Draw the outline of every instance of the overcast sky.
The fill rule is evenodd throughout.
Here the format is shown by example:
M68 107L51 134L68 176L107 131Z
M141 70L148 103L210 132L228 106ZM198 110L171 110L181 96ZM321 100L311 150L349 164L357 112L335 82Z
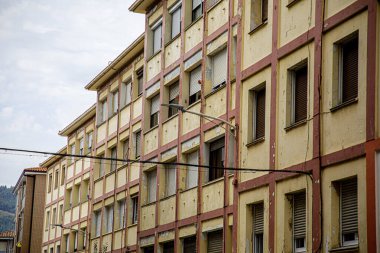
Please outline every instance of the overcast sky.
M97 101L95 92L85 90L84 86L91 80L144 31L144 15L129 12L128 7L132 4L132 0L28 0L0 0L0 147L5 147L56 152L66 144L66 138L58 136L58 131L62 129ZM6 153L0 150L0 185L15 185L23 168L36 166L48 157L18 155Z

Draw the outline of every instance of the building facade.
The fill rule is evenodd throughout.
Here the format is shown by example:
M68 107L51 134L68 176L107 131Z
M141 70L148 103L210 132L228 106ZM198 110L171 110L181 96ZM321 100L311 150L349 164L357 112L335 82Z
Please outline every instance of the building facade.
M47 173L45 195L45 204L43 236L42 249L42 253L50 253L61 252L61 242L62 230L59 224L62 224L64 213L64 192L66 169L66 157L63 155L67 154L67 148L66 146L57 152L63 156L58 155L50 157L39 165L42 167L47 168Z
M379 66L380 5L379 1L251 0L181 0L137 0L130 6L131 11L145 15L145 32L130 45L86 86L88 90L97 92L97 103L59 133L68 138L66 153L79 157L51 158L42 164L52 175L52 183L57 169L65 165L63 192L49 194L50 176L46 188L45 220L61 202L64 206L61 234L50 228L45 232L43 252L61 245L60 252L325 252L379 252L380 224L379 214L380 206L380 167Z
M14 243L14 239L15 235L14 231L3 231L5 232L0 232L0 253L13 253Z
M15 222L15 237L14 252L17 253L40 252L42 244L43 232L43 222L41 222L44 217L45 191L45 186L46 168L38 167L30 168L24 169L17 182L14 189L14 194L17 196Z

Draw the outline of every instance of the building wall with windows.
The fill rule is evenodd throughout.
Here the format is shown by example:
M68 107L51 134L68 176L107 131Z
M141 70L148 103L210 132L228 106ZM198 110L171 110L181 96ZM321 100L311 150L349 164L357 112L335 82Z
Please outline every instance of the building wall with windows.
M92 192L93 169L98 161L98 160L83 156L92 156L94 148L94 138L96 130L95 125L96 106L94 104L77 118L62 130L58 133L62 136L67 137L67 148L65 152L70 155L65 160L64 174L63 197L60 203L63 204L63 213L61 219L60 227L55 228L61 233L60 248L60 252L88 252L89 245Z
M42 247L44 223L41 222L44 218L45 187L46 168L38 167L24 169L17 182L14 189L14 193L17 197L15 220L15 241L13 250L17 253L40 252Z
M109 65L85 87L92 91L96 91L98 99L97 103L96 130L94 149L94 155L105 159L95 163L93 175L93 182L91 186L93 190L92 201L92 214L90 245L91 252L120 252L120 250L136 251L137 246L137 232L139 196L140 165L138 161L141 156L141 136L143 92L144 64L143 50L144 46L144 36L140 36ZM107 160L108 158L118 159L121 161Z
M63 155L67 154L67 148L66 146L57 152L63 156L57 155L49 157L46 161L42 162L39 166L47 168L46 176L47 174L45 194L45 210L43 222L44 222L43 234L42 251L43 253L47 252L48 253L61 252L61 234L62 230L60 226L63 222L64 210L64 194L65 186L66 164L66 157Z

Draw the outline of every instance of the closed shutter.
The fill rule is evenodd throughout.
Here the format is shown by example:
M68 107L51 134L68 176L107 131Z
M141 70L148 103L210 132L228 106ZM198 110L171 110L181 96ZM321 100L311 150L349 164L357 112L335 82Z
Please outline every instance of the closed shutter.
M149 187L148 196L148 201L151 202L157 201L156 200L156 181L157 173L155 169L154 171L148 172L148 189Z
M222 253L223 247L223 230L221 230L217 231L208 233L207 238L208 242L207 247L207 252L210 253Z
M171 38L173 38L180 33L181 29L181 6L180 6L172 12L172 17Z
M254 234L262 234L264 231L264 204L262 203L257 204L253 205L253 215L252 213L253 221L253 230Z
M158 52L161 48L161 40L162 28L162 24L160 24L156 26L153 31L153 53L154 53Z
M262 0L262 21L263 23L267 21L268 17L268 0Z
M196 166L190 166L188 167L187 180L187 189L192 188L198 185L198 167ZM199 160L198 155L198 151L195 152L191 153L190 153L187 158L187 162L190 164L198 165Z
M299 69L294 71L294 104L294 123L301 121L305 119L306 119L307 113L307 65Z
M170 196L174 194L175 194L176 186L176 170L175 166L168 166L165 168L166 176L166 196Z
M154 96L151 100L151 115L159 111L160 104L159 95Z
M341 216L342 234L352 233L356 233L358 230L358 209L357 186L357 182L356 178L351 180L345 181L341 183Z
M256 112L255 119L255 139L258 139L265 136L265 98L266 92L265 88L255 93L257 94L256 95L256 103L255 114Z
M306 196L305 192L301 192L303 193L298 193L293 195L293 235L295 239L300 238L304 238L306 234Z
M183 239L183 253L196 253L196 236L191 236L193 237L188 237Z
M343 53L342 60L342 78L343 80L342 102L345 102L354 99L358 96L358 39L357 37L342 45L342 55Z
M215 88L219 87L221 85L226 82L227 72L227 50L226 48L215 54L212 58L212 75L213 73L212 87Z
M135 134L135 156L136 158L140 157L141 147L141 131L137 132Z
M178 98L179 94L179 84L178 82L170 86L169 93L169 101L171 101L177 98Z
M194 95L195 94L201 90L201 85L200 87L199 81L202 79L201 74L201 66L198 66L198 67L191 71L190 74L190 96Z

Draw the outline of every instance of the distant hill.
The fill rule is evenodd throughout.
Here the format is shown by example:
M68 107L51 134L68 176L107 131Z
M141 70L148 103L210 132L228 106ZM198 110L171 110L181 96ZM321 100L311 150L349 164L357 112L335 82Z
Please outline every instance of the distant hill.
M12 194L13 188L14 187L0 186L0 232L8 230L13 230L14 228L14 219L15 213L16 197Z

